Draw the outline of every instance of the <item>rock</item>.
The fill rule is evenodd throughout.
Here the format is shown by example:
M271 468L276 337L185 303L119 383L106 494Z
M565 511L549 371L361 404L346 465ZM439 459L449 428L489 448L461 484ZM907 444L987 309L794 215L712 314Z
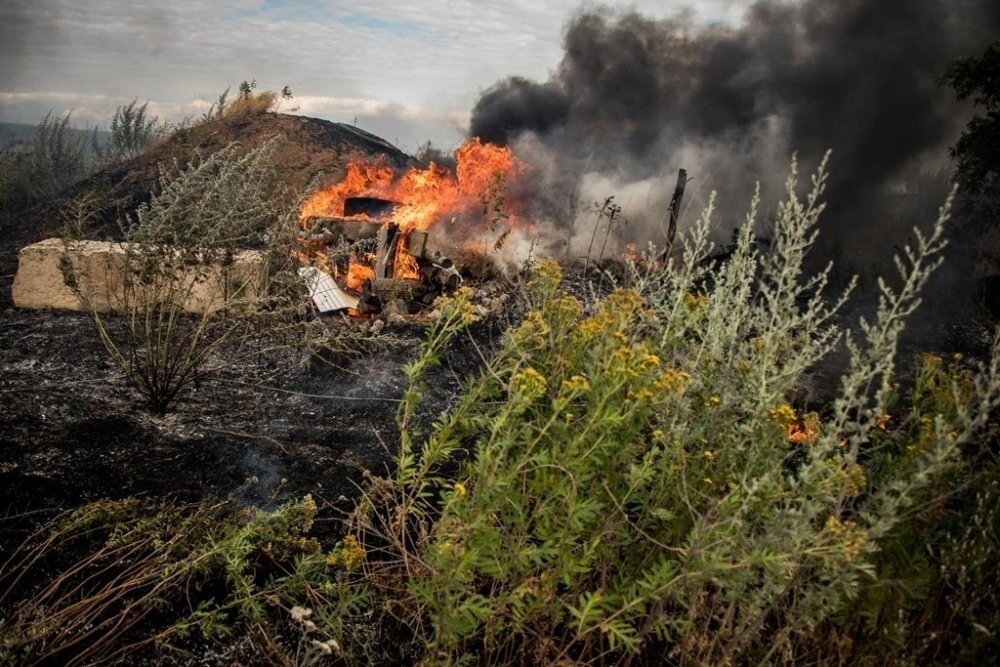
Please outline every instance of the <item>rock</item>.
M162 303L171 291L183 299L182 312L200 314L235 305L234 290L243 290L251 300L263 287L264 257L259 251L242 251L236 254L232 263L226 266L200 265L180 271L176 290L137 287L125 294L123 273L127 263L127 251L139 247L120 243L89 241L66 242L53 238L24 247L19 253L18 269L12 286L12 297L16 307L32 309L88 310L81 301L82 295L97 312L126 311L129 302L144 304ZM80 290L79 295L66 284L63 268L70 268ZM247 300L241 295L238 302L245 304Z

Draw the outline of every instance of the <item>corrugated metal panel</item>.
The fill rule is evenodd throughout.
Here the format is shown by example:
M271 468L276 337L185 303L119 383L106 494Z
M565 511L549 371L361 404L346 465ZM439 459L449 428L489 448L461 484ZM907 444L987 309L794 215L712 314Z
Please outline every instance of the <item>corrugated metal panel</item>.
M357 309L359 299L351 295L337 285L332 276L313 267L303 267L298 269L298 274L305 282L311 299L319 312L332 312L345 309Z

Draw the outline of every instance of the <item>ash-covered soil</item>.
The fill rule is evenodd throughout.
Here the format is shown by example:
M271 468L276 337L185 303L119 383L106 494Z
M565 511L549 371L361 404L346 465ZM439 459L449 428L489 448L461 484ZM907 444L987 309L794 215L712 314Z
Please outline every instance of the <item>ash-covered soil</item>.
M389 472L398 441L397 406L407 382L401 369L420 352L426 326L421 316L385 325L376 336L369 321L332 317L311 321L313 330L325 327L344 350L335 354L306 342L301 328L225 346L207 364L217 370L182 390L166 415L155 414L105 349L88 314L28 310L9 307L0 312L0 517L26 517L7 526L29 526L57 511L74 508L96 499L135 496L191 502L232 497L237 504L266 508L312 493L321 509L320 533L338 530L322 524L352 509L364 476ZM454 403L464 380L481 368L483 356L495 347L512 310L490 315L455 337L439 365L430 370L420 422L426 424ZM125 340L121 316L103 318L118 344ZM507 294L512 287L496 280L476 290L480 294Z
M266 508L311 492L321 509L320 533L337 533L337 519L352 507L365 473L385 474L399 439L394 415L405 383L401 367L417 353L424 328L418 324L400 324L391 328L391 340L377 349L337 359L334 367L294 340L275 351L226 359L226 350L219 354L220 371L182 393L168 415L152 414L105 351L87 315L7 309L0 317L0 509L7 517L25 517L8 526L29 525L56 510L72 508L97 499L136 496L186 501L232 497L237 503ZM428 419L446 409L458 392L461 381L480 366L480 356L469 335L488 348L499 334L495 322L487 321L458 337L431 378L425 407ZM326 326L359 328L357 324L333 319Z

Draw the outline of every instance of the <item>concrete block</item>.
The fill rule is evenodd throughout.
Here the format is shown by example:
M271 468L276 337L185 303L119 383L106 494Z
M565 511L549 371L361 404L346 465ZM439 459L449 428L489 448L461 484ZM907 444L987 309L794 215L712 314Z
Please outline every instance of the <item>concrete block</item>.
M149 305L177 299L183 312L194 314L213 312L221 308L243 307L262 293L265 274L264 254L257 251L239 251L228 266L198 264L175 271L168 280L161 275L157 284L149 285L135 279L139 263L128 259L143 251L142 246L118 243L91 241L75 241L67 243L60 239L48 239L22 248L12 290L13 303L18 307L32 309L87 310L79 297L65 282L63 267L70 266L82 294L98 312L120 312L132 310L132 304ZM133 271L133 279L126 281L125 270ZM234 300L233 294L241 295Z

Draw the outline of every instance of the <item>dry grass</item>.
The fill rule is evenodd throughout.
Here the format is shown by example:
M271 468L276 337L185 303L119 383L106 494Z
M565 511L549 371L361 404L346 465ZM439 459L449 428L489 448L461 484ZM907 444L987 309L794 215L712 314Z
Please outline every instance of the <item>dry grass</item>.
M252 93L248 95L239 97L225 106L222 112L222 117L236 117L256 115L265 113L273 108L277 102L278 98L278 94L272 91L265 91L260 93Z

